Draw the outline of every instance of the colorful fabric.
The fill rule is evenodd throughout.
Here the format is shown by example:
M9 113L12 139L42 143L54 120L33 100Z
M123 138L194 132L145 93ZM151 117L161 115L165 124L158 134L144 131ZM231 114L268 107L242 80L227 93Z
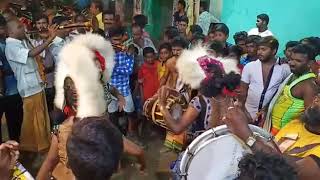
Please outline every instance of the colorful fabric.
M134 63L133 58L128 55L125 53L121 52L117 52L115 56L115 64L116 62L111 78L111 85L112 85L119 90L118 91L124 96L129 96L127 95L131 94L129 82L130 80L130 75L131 75L133 71L133 67Z
M206 130L210 128L210 123L212 111L211 103L210 99L212 98L208 98L204 96L202 96L203 100L206 105L206 107L202 107L200 98L198 97L200 96L196 96L190 101L189 106L194 107L192 108L196 109L199 114L198 115L197 121L202 121L201 126L203 129L195 126L200 123L198 122L194 122L192 126L193 127L191 130L192 132ZM201 111L205 111L205 114L204 119L200 119L203 117L199 117ZM204 109L205 108L207 109Z
M290 83L285 85L285 87L276 101L274 106L273 106L271 115L272 121L272 126L271 133L275 135L276 134L278 133L281 128L282 128L292 120L299 117L304 111L305 109L304 104L304 100L296 98L292 96L291 91L292 87L305 80L308 79L316 77L317 76L313 73L309 73L299 77Z
M320 157L320 135L309 132L305 127L304 123L303 123L299 120L292 120L292 121L279 131L279 133L275 136L276 140L280 146L285 143L289 140L294 141L291 146L289 146L283 153L287 154L298 157L303 158L313 154L314 155L318 157ZM295 139L289 138L293 136L294 136L298 137ZM309 146L309 148L306 147ZM295 149L295 151L292 150Z
M143 91L143 101L145 101L150 98L155 94L156 94L158 89L159 89L159 77L157 69L158 68L158 64L157 62L151 65L151 64L144 63L141 67L138 74L139 83L142 87Z
M223 64L219 61L208 56L203 56L197 59L197 60L199 64L204 71L206 75L207 79L208 78L212 77L213 74L209 71L209 66L215 64L213 65L218 65L224 72Z

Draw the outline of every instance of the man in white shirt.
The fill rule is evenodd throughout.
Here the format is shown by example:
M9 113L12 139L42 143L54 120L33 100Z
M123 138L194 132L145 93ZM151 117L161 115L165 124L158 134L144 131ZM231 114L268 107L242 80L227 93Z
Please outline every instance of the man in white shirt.
M9 36L6 41L5 55L10 65L17 80L17 88L23 102L23 121L21 129L20 144L19 150L31 152L41 152L47 150L50 145L50 123L46 103L43 83L40 76L38 66L35 58L46 49L56 36L57 27L49 28L49 37L44 43L34 48L31 47L32 45L26 41L25 30L23 24L16 19L12 19L7 24L8 34Z
M241 84L240 88L241 92L241 102L251 116L252 120L256 120L260 119L257 115L258 112L262 112L266 108L277 91L280 85L290 74L290 67L286 64L280 64L277 60L275 56L279 45L278 40L271 36L267 36L269 37L262 38L258 44L258 60L248 63L244 68L242 72Z
M269 17L267 14L261 14L257 16L256 28L251 29L248 33L248 35L258 35L262 37L271 36L273 36L273 34L269 29L268 31Z

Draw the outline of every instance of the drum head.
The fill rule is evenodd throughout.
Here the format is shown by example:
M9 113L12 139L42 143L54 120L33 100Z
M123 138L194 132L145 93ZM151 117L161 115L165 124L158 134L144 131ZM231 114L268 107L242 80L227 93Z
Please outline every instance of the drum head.
M250 153L250 149L249 149L240 141L234 135L230 134L226 134L209 140L199 146L195 152L194 156L186 163L188 164L183 167L188 169L181 169L187 174L186 179L191 180L232 180L237 177L238 169L238 164L240 160L245 154Z

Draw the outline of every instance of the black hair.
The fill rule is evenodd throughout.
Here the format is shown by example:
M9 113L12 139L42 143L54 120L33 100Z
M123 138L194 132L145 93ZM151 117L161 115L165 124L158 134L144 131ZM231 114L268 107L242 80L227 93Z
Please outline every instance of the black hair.
M217 41L215 41L211 42L211 44L209 45L209 49L213 50L218 54L223 54L221 55L225 54L225 49L222 43Z
M69 166L75 176L77 180L94 180L109 179L116 170L117 170L120 158L123 151L123 142L122 135L119 130L114 127L107 117L89 117L75 123L69 136L66 145L68 161Z
M136 24L137 24L143 29L148 23L148 19L145 15L141 14L137 14L139 15L135 15L133 18Z
M207 79L202 81L200 85L200 90L201 94L207 97L215 97L220 94L221 94L223 89L226 88L231 91L235 90L240 84L241 75L240 77L240 75L233 72L231 72L228 74L224 74L223 70L219 66L215 64L210 64L212 65L208 65L208 68L213 75L213 76Z
M172 51L172 47L171 47L170 43L163 43L161 44L160 44L159 48L159 52L163 49L167 49L168 51Z
M298 45L293 47L292 49L292 53L297 53L307 55L308 59L308 60L313 61L311 60L315 60L316 55L315 51L313 47L307 44L300 44Z
M198 25L191 25L190 28L190 32L193 34L197 33L202 34L203 34L203 32L202 28Z
M7 24L7 22L3 15L0 14L0 26L6 26Z
M105 31L99 28L98 30L92 32L95 34L99 35L104 38L106 38L106 36Z
M62 23L66 21L69 21L69 18L65 16L55 16L52 20L52 24L60 25Z
M302 39L300 42L307 44L313 47L314 50L317 55L320 55L320 38L318 37L309 37Z
M40 13L42 14L38 14L34 15L33 20L34 24L35 23L40 20L43 19L45 19L48 24L49 22L48 16L45 16L47 15Z
M298 179L297 174L293 167L280 155L274 154L270 154L262 152L257 152L253 154L248 154L243 157L240 161L238 165L239 169L239 174L237 178L235 179L240 180L244 179L257 180L296 180Z
M187 16L185 15L181 17L180 17L178 21L181 22L186 22L184 23L189 24L189 20Z
M200 7L202 7L204 11L208 11L208 3L205 1L200 1Z
M191 41L196 40L205 40L205 35L204 35L201 33L196 32L196 33L193 34L192 37Z
M93 0L92 3L94 3L96 8L97 8L102 12L103 12L104 6L103 2L100 0Z
M233 46L228 47L228 54L232 53L236 54L237 58L240 59L242 54L243 54L243 51L241 47L237 45L233 45Z
M155 54L155 52L153 48L151 47L145 47L143 50L143 55L144 57L148 54L150 53Z
M177 28L173 26L168 26L170 27L167 27L164 33L169 39L173 39L178 36L179 36L179 32Z
M228 26L224 23L218 23L213 26L211 31L216 32L221 32L227 36L229 35L229 30Z
M141 29L141 32L143 28L139 25L137 23L133 23L131 27L132 28L137 28Z
M184 8L184 10L186 6L186 2L183 0L179 0L178 3L179 4L181 4Z
M74 20L75 22L77 18L82 17L85 21L86 19L85 15L81 14L82 13L78 13L74 16Z
M174 38L172 44L171 42L171 47L183 47L181 48L186 49L188 46L188 42L183 38L179 36L180 37L176 37Z
M110 37L119 36L123 36L125 32L123 27L113 27L108 31L110 32L108 32Z
M262 38L258 35L249 35L246 40L246 44L248 44L252 43L256 45L258 45L258 44L261 39Z
M320 127L320 107L318 106L309 106L311 107L307 108L301 117L301 119L304 123L310 125L308 126L316 127Z
M269 24L269 16L266 14L259 14L257 17L257 19L261 19L261 20L266 22L266 24Z
M113 15L115 18L115 12L114 11L109 9L110 10L105 10L103 13L103 15L107 15L105 14L109 15Z
M240 41L246 41L247 37L248 37L248 33L245 31L241 31L236 33L235 33L233 37L234 40L236 44Z
M277 51L279 47L279 43L277 39L272 36L265 36L267 37L262 37L259 42L258 45L261 46L265 46L269 47L273 50L276 50Z
M301 43L297 41L290 41L286 43L285 49L291 48Z

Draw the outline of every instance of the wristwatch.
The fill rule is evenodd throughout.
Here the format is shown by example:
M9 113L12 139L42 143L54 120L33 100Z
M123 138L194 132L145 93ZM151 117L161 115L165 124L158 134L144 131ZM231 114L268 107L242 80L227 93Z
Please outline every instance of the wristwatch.
M256 140L256 136L254 135L252 135L248 137L246 141L246 146L247 144L250 148L255 144Z

